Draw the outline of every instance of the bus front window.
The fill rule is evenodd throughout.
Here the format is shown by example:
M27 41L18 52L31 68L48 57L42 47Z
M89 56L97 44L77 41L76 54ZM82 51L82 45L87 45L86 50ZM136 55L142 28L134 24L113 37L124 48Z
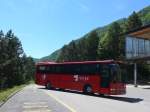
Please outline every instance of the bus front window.
M111 64L110 66L111 70L111 80L113 83L120 82L121 82L121 71L119 65L115 64Z

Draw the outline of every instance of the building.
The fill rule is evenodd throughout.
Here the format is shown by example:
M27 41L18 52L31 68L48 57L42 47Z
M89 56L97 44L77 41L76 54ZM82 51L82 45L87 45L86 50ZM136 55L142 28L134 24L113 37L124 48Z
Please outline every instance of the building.
M129 62L134 63L134 83L136 87L137 85L137 64L135 64L139 61L147 61L145 62L150 63L150 24L145 26L144 26L138 29L128 32L126 36L126 58Z

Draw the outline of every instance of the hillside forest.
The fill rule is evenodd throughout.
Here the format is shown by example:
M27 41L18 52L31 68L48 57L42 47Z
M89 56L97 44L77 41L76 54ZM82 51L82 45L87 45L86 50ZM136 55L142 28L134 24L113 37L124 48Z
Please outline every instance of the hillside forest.
M93 30L87 34L80 38L76 40L72 40L69 44L65 45L60 49L52 53L51 55L41 58L40 61L54 61L58 62L71 61L82 61L111 59L124 61L126 60L125 55L125 38L126 32L132 31L145 25L150 24L150 6L149 6L137 12L133 12L128 18L125 18L115 21L112 23L103 27L98 28ZM141 61L143 62L138 63L138 79L141 80L149 80L150 78L150 65L147 65L145 61ZM127 81L133 80L133 64L128 63L130 64L126 64L124 68L127 68L123 71L128 71L128 73L124 73Z

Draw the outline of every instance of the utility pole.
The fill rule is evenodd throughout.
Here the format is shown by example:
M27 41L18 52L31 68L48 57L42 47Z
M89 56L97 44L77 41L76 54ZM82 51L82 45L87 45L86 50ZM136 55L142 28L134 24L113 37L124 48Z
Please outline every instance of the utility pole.
M138 86L137 83L137 65L135 61L134 66L134 86L137 87Z

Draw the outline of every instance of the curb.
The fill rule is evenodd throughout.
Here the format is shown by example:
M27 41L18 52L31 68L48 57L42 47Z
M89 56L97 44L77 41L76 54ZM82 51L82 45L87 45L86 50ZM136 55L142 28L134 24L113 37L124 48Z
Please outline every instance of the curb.
M133 85L128 85L125 87L129 87L138 88L150 88L150 85L137 85L137 87L136 87Z
M7 97L5 101L0 102L0 108L11 98L15 95L22 90L23 90L24 87L14 92Z

